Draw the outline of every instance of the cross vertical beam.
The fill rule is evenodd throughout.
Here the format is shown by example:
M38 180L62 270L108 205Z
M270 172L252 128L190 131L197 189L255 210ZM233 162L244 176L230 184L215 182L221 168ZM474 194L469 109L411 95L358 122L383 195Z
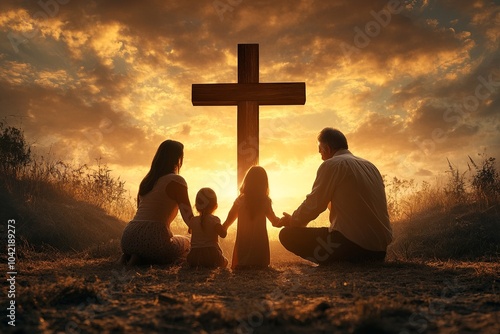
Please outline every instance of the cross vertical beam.
M238 185L241 185L244 176L248 169L259 163L259 106L258 101L239 101L237 107L237 127L238 131L237 136L238 178ZM238 84L259 84L259 44L238 44Z

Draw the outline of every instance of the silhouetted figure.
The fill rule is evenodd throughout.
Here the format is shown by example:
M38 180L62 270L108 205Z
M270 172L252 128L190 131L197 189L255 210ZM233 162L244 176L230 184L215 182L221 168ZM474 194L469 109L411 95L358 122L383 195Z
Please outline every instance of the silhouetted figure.
M280 220L274 213L272 207L272 202L269 196L269 189L267 173L261 166L254 166L249 169L243 181L240 191L240 195L235 201L223 225L226 230L238 217L236 239L234 248L231 268L235 269L250 268L265 268L269 266L270 262L270 256L269 243L266 225L266 218L276 225Z
M213 215L218 206L216 193L210 188L202 188L198 193L196 199L195 206L200 215L193 218L188 225L192 234L191 241L191 249L187 257L188 264L193 267L227 267L228 261L223 255L218 243L218 236L225 238L228 232L222 226L219 218Z
M169 264L184 259L189 251L190 242L189 237L173 235L170 229L170 225L180 210L184 222L189 222L193 215L188 195L186 182L183 177L178 174L183 162L183 145L179 142L171 140L166 140L159 147L153 159L151 168L140 184L137 201L138 209L134 218L126 227L122 235L121 244L123 254L120 260L121 263L130 265L146 263L151 264Z
M326 264L337 261L384 261L386 253L386 249L392 240L392 231L389 219L384 185L382 177L377 169L371 162L353 155L348 149L347 141L343 133L338 130L330 128L324 128L318 136L319 149L323 162L318 169L316 178L311 192L292 215L285 213L276 227L286 226L280 233L280 241L286 249L308 260L321 264ZM312 228L304 227L318 216L330 206L330 227Z

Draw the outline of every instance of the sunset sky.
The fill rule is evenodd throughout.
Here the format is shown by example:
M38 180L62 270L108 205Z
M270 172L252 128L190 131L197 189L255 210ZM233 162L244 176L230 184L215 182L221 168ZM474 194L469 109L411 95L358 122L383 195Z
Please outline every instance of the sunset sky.
M283 0L85 1L67 0L17 1L0 2L0 120L6 120L9 125L22 127L29 142L34 143L39 154L50 152L57 159L79 163L91 163L100 156L135 195L138 184L147 171L158 145L169 137L185 144L185 159L181 174L187 179L192 202L198 189L205 186L213 187L221 200L219 216L224 217L236 194L236 107L193 107L191 101L191 83L236 83L237 43L260 43L260 82L306 82L307 100L304 106L260 107L260 163L269 173L271 192L276 212L293 211L309 191L321 160L317 150L317 134L325 126L336 127L346 134L352 152L375 163L384 175L432 181L447 169L447 157L461 169L466 168L467 156L475 157L486 150L488 155L500 158L500 1L393 1L363 0L357 1Z

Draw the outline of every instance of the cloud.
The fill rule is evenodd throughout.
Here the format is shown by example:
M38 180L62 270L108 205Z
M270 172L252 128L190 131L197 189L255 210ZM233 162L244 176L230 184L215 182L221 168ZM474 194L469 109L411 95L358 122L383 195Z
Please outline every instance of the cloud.
M354 131L347 134L349 142L353 144L351 147L357 147L358 149L368 147L375 147L379 150L384 151L393 151L395 150L405 152L409 149L410 138L406 130L406 124L399 116L385 116L375 113L370 113L366 119Z
M435 175L432 171L425 169L422 168L418 170L415 174L415 175L420 176L425 176L423 177L431 176Z
M183 124L185 125L182 125L182 129L180 133L180 135L187 136L189 136L191 130L191 126L187 124Z

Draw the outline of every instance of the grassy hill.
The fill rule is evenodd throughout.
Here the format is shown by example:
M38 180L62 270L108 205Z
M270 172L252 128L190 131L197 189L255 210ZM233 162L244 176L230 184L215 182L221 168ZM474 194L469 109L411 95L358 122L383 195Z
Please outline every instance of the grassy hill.
M67 193L57 188L54 184L44 181L1 179L0 182L4 190L0 195L1 208L0 217L4 222L13 218L16 222L16 233L17 241L28 248L34 250L40 250L51 248L61 251L80 251L106 243L111 240L119 238L125 225L124 221L112 216L99 206L76 199ZM26 188L37 189L35 194L25 192Z
M446 260L451 259L469 261L500 261L500 207L496 205L487 210L479 210L474 206L459 206L447 211L436 209L418 213L410 220L403 220L392 225L395 239L389 248L391 258L403 260L420 259L426 260L433 259Z
M124 182L113 176L107 166L98 159L95 166L80 165L76 166L63 162L34 155L26 142L23 131L0 122L0 196L0 219L4 222L16 220L16 242L18 251L33 251L48 250L77 252L104 244L119 238L127 220L129 220L134 210L133 206L124 189ZM6 235L6 224L1 224L2 235ZM2 243L6 242L6 238L2 238Z

